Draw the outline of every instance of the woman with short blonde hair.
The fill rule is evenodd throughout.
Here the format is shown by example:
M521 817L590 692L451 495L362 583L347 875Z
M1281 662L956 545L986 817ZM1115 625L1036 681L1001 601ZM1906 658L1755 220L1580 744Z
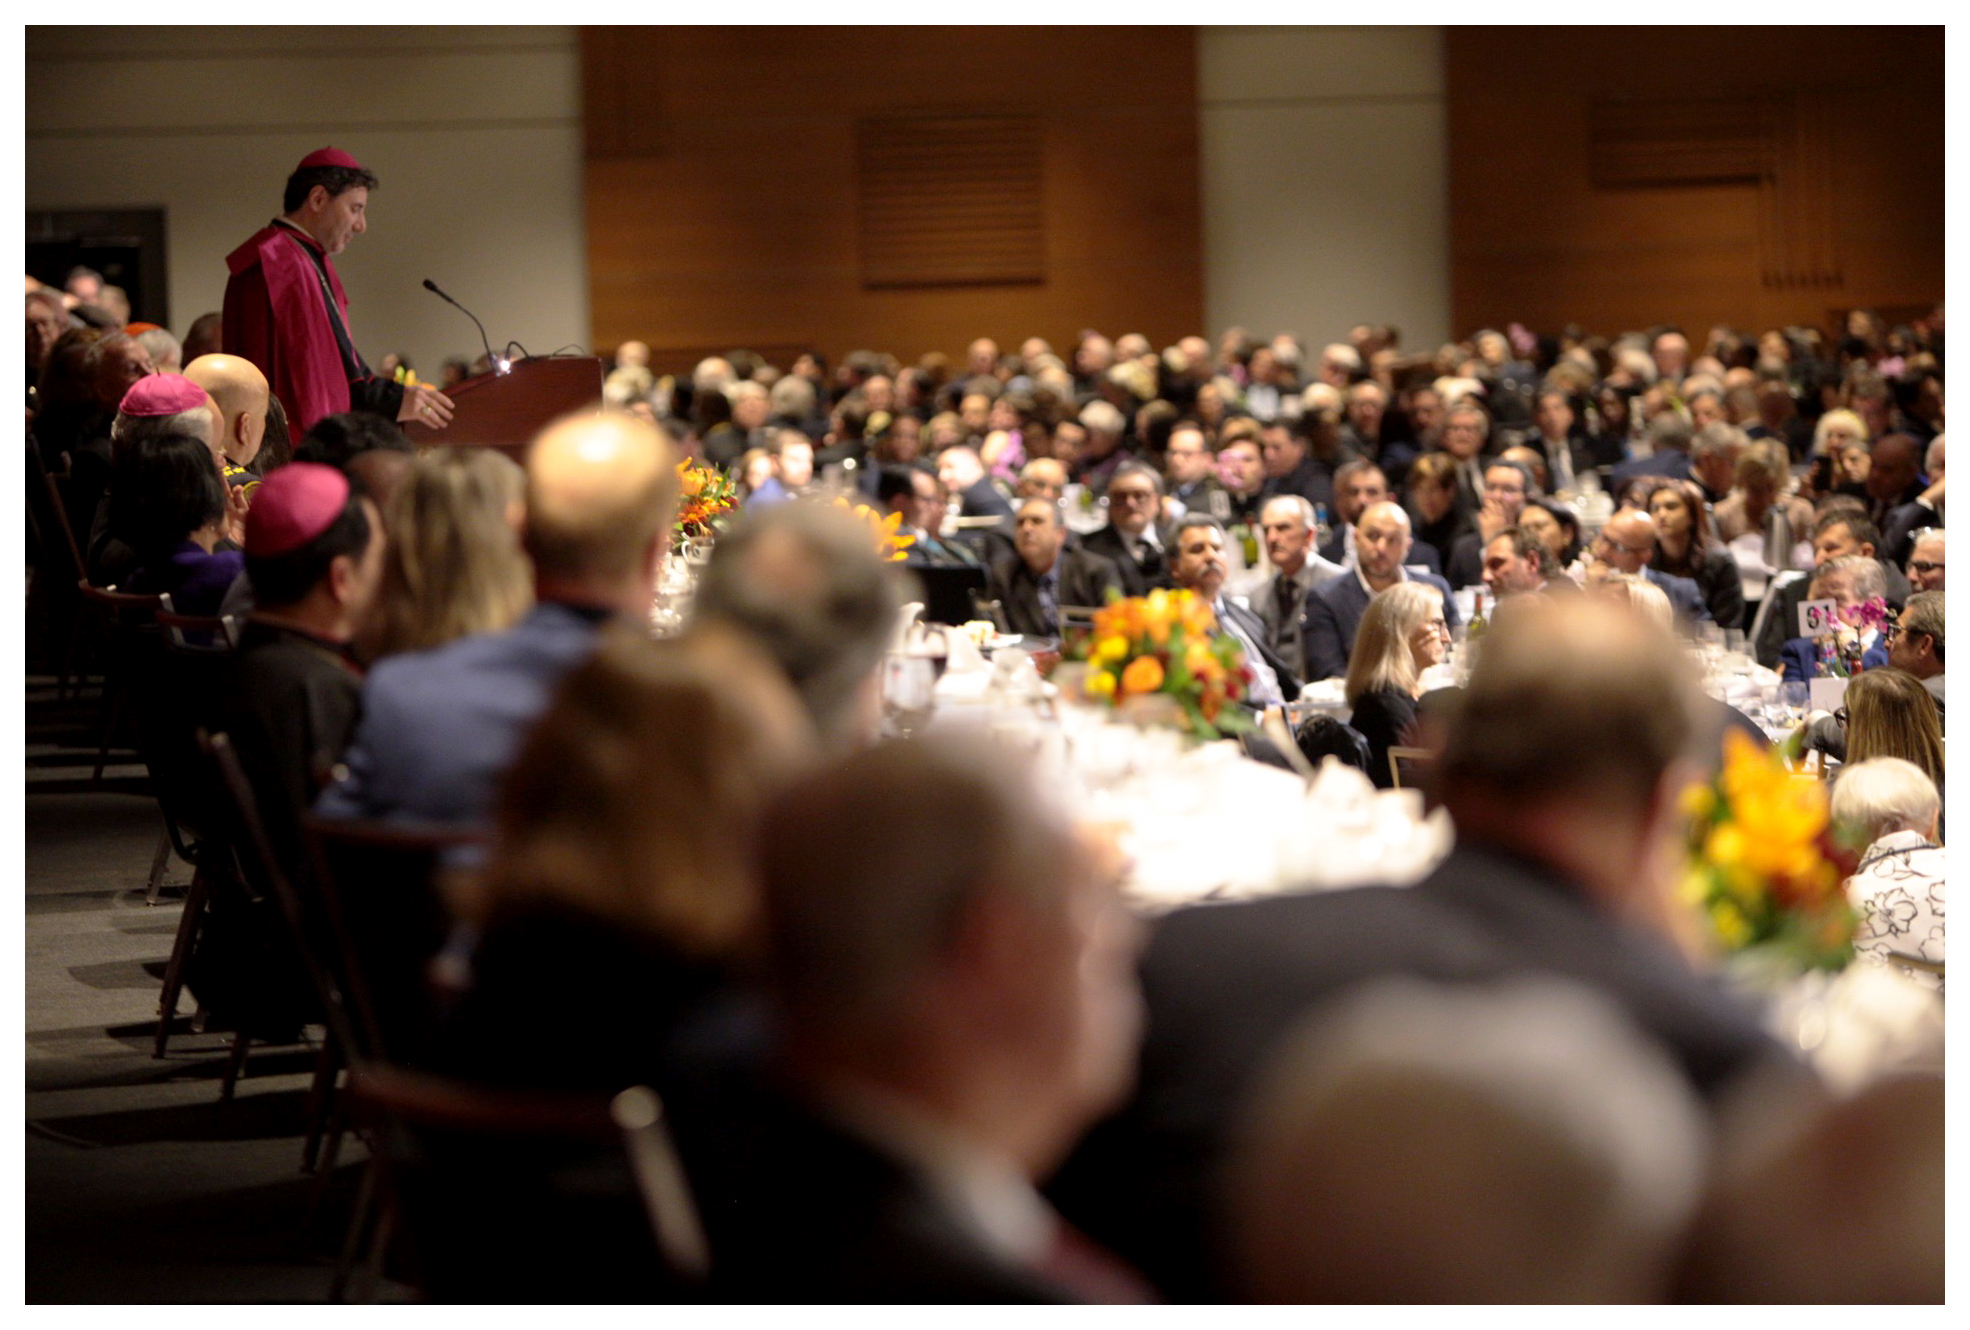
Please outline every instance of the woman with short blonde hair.
M488 448L442 447L419 454L383 514L387 540L378 592L356 637L357 655L370 664L391 654L439 646L463 636L511 627L532 605L532 569L519 537L525 509L525 483L522 469L502 453Z

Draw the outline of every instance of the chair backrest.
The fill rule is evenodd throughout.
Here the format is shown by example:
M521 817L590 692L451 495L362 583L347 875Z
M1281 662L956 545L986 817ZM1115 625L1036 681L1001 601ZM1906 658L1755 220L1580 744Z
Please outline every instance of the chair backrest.
M412 1278L432 1300L509 1301L564 1300L572 1288L585 1300L655 1301L688 1294L704 1265L702 1233L675 1157L653 1132L662 1122L648 1090L616 1096L521 1090L475 1084L397 1066L362 1062L351 1066L350 1093L358 1124L365 1128L412 1262ZM665 1225L685 1230L679 1239L662 1239ZM699 1261L696 1271L672 1263L678 1259Z
M70 566L69 574L79 580L86 578L86 565L68 514L66 502L58 480L47 468L37 447L30 445L28 451L39 472L41 485L47 500L48 511L40 514L42 521L51 525L59 534L61 541L57 552L65 551Z
M228 734L199 729L196 740L216 772L231 817L219 835L224 846L237 857L240 879L251 889L270 896L284 918L331 1035L352 1059L365 1055L369 1047L349 1012L346 997L323 940L328 930L317 910L311 910L287 872L279 865L255 797Z
M161 607L155 615L156 622L164 630L168 647L178 651L229 653L238 646L238 624L233 616L186 615L177 613L168 593L161 593Z
M1392 787L1397 789L1415 785L1418 773L1417 768L1423 766L1434 760L1436 754L1430 749L1418 747L1392 746L1387 751ZM1410 778L1407 782L1403 778L1406 767Z
M301 828L339 979L353 1015L364 1027L366 1046L397 1064L417 1060L428 1042L437 1013L433 967L449 936L453 920L441 887L447 863L456 850L483 845L487 834L477 827L400 824L303 816Z
M1366 772L1370 765L1370 749L1366 737L1345 722L1326 714L1317 714L1309 717L1299 725L1294 736L1302 753L1316 768L1324 758L1331 756L1344 763Z

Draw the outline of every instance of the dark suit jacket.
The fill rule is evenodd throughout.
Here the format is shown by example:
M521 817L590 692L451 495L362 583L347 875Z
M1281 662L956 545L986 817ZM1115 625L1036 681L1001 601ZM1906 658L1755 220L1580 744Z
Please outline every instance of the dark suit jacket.
M1809 638L1794 637L1787 640L1781 648L1779 669L1782 679L1788 681L1807 681L1816 676L1817 645ZM1886 647L1878 642L1863 653L1862 661L1864 669L1885 668L1889 663Z
M1663 590L1676 614L1679 623L1690 624L1713 621L1701 589L1694 580L1661 572L1653 567L1643 567L1643 577Z
M1895 507L1888 512L1881 525L1882 544L1879 552L1884 561L1897 567L1905 565L1911 553L1914 532L1925 527L1937 527L1943 524L1943 516L1925 505L1912 501Z
M1012 505L997 489L988 477L984 477L960 493L960 514L967 517L980 516L989 516L1003 519L1009 523L1014 516Z
M980 1243L917 1173L898 1158L777 1090L761 1090L732 1101L733 1112L694 1172L713 1261L713 1297L719 1301L825 1303L1053 1303L1074 1301L1072 1293L1032 1271L1009 1264Z
M1445 580L1454 588L1459 589L1480 584L1482 580L1484 539L1480 530L1472 529L1457 537L1452 546L1446 566Z
M1303 613L1301 640L1305 659L1303 679L1308 682L1345 675L1356 632L1370 598L1359 577L1351 572L1309 592ZM1421 581L1436 588L1443 598L1446 622L1453 628L1460 622L1449 585L1440 577L1407 569L1409 580Z
M1780 668L1780 654L1784 643L1798 634L1798 607L1809 598L1811 579L1810 575L1793 580L1780 589L1757 640L1751 644L1756 660L1768 668ZM1910 588L1905 575L1898 568L1884 561L1883 566L1887 586L1885 599L1897 610L1906 603Z
M1169 1301L1222 1301L1227 1295L1216 1238L1217 1168L1246 1092L1285 1036L1316 1005L1365 981L1400 974L1447 982L1483 982L1535 971L1576 980L1612 999L1677 1063L1698 1091L1711 1099L1752 1070L1774 1067L1807 1076L1720 987L1694 974L1674 951L1593 908L1572 886L1536 864L1465 840L1423 883L1411 888L1363 888L1194 907L1168 915L1157 925L1141 967L1148 1017L1135 1098L1084 1140L1048 1189L1068 1220L1152 1278Z
M1681 479L1691 479L1689 454L1678 450L1667 449L1649 456L1633 458L1615 465L1611 470L1608 482L1608 491L1618 495L1623 485L1637 477L1657 476Z
M1260 656L1276 676L1284 701L1294 701L1298 696L1302 684L1297 668L1274 651L1268 642L1265 623L1253 611L1228 599L1220 598L1224 617L1234 622L1238 628L1258 649Z
M1172 586L1168 569L1168 533L1158 527L1158 535L1163 543L1162 551L1151 551L1143 563L1138 564L1121 535L1111 523L1083 536L1081 543L1084 550L1108 559L1114 566L1120 578L1124 594L1131 597L1144 595L1153 588Z
M1261 495L1265 498L1286 494L1299 495L1331 515L1334 510L1331 470L1316 458L1308 456L1291 472L1280 478L1267 477L1261 487Z
M1049 622L1043 614L1038 597L1039 579L1018 555L994 563L988 576L987 595L1000 602L1005 631L1031 636L1059 637L1059 623ZM1057 575L1056 605L1103 607L1111 588L1120 591L1122 583L1113 561L1082 549L1063 548L1054 567Z

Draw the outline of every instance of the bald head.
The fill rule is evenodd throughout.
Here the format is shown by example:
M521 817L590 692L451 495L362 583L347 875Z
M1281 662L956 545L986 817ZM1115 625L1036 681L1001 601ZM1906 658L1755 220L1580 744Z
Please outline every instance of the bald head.
M1369 504L1362 512L1355 525L1357 564L1372 585L1379 585L1398 576L1400 567L1408 555L1411 543L1411 525L1407 514L1400 505L1389 500Z
M1596 542L1595 551L1602 560L1619 571L1632 574L1637 573L1653 558L1656 536L1655 523L1648 513L1632 509L1622 509L1609 518Z
M198 357L185 367L183 376L204 390L215 404L219 422L219 444L228 461L239 466L249 465L257 454L264 437L270 394L268 382L259 368L242 357L224 354L210 354Z
M527 545L544 598L554 595L595 600L632 612L647 611L679 494L674 451L659 428L627 414L593 413L564 417L541 434L527 454Z

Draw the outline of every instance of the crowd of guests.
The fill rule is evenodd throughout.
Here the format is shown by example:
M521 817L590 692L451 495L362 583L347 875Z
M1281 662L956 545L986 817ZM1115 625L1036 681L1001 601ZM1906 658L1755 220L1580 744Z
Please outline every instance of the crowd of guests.
M179 729L224 729L248 775L272 853L303 897L336 889L309 869L310 818L471 832L443 886L449 937L390 1057L463 1086L574 1096L657 1089L710 1247L710 1272L664 1272L649 1234L583 1187L517 1185L531 1155L475 1155L472 1176L513 1177L526 1208L441 1221L496 1243L447 1270L426 1227L419 1278L440 1297L861 1302L1941 1299L1941 1076L1894 1075L1840 1098L1719 986L1675 893L1681 788L1718 753L1719 706L1700 695L1678 628L1705 619L1747 633L1795 565L1831 598L1902 597L1883 663L1852 683L1836 804L1871 843L1856 885L1874 958L1941 979L1941 747L1908 714L1941 726L1941 319L1883 330L1859 316L1842 339L1715 332L1701 357L1673 329L1612 340L1493 333L1414 361L1379 327L1307 356L1295 340L1081 338L1064 359L1037 338L1010 356L981 339L961 368L857 352L832 371L812 354L781 371L739 352L659 380L643 347L619 348L603 411L554 423L514 462L489 451L411 448L392 422L352 412L288 440L264 375L190 337L176 374L127 333L56 329L31 368L30 464L52 472L89 576L238 626L237 643L146 704ZM967 567L1007 629L1045 638L1113 592L1192 589L1245 647L1258 707L1338 678L1376 751L1420 742L1458 844L1423 882L1191 908L1147 925L1123 905L1121 854L1020 750L963 729L882 742L879 669L907 592L860 522L805 495L845 490L899 514L916 568ZM322 1017L292 955L311 941L241 921L253 884L215 896L194 952L193 990L220 1021L274 1041ZM732 471L748 497L703 568L685 629L659 642L648 631L687 454ZM1425 692L1460 626L1463 589L1488 623L1465 687ZM1726 511L1750 544L1718 543Z

